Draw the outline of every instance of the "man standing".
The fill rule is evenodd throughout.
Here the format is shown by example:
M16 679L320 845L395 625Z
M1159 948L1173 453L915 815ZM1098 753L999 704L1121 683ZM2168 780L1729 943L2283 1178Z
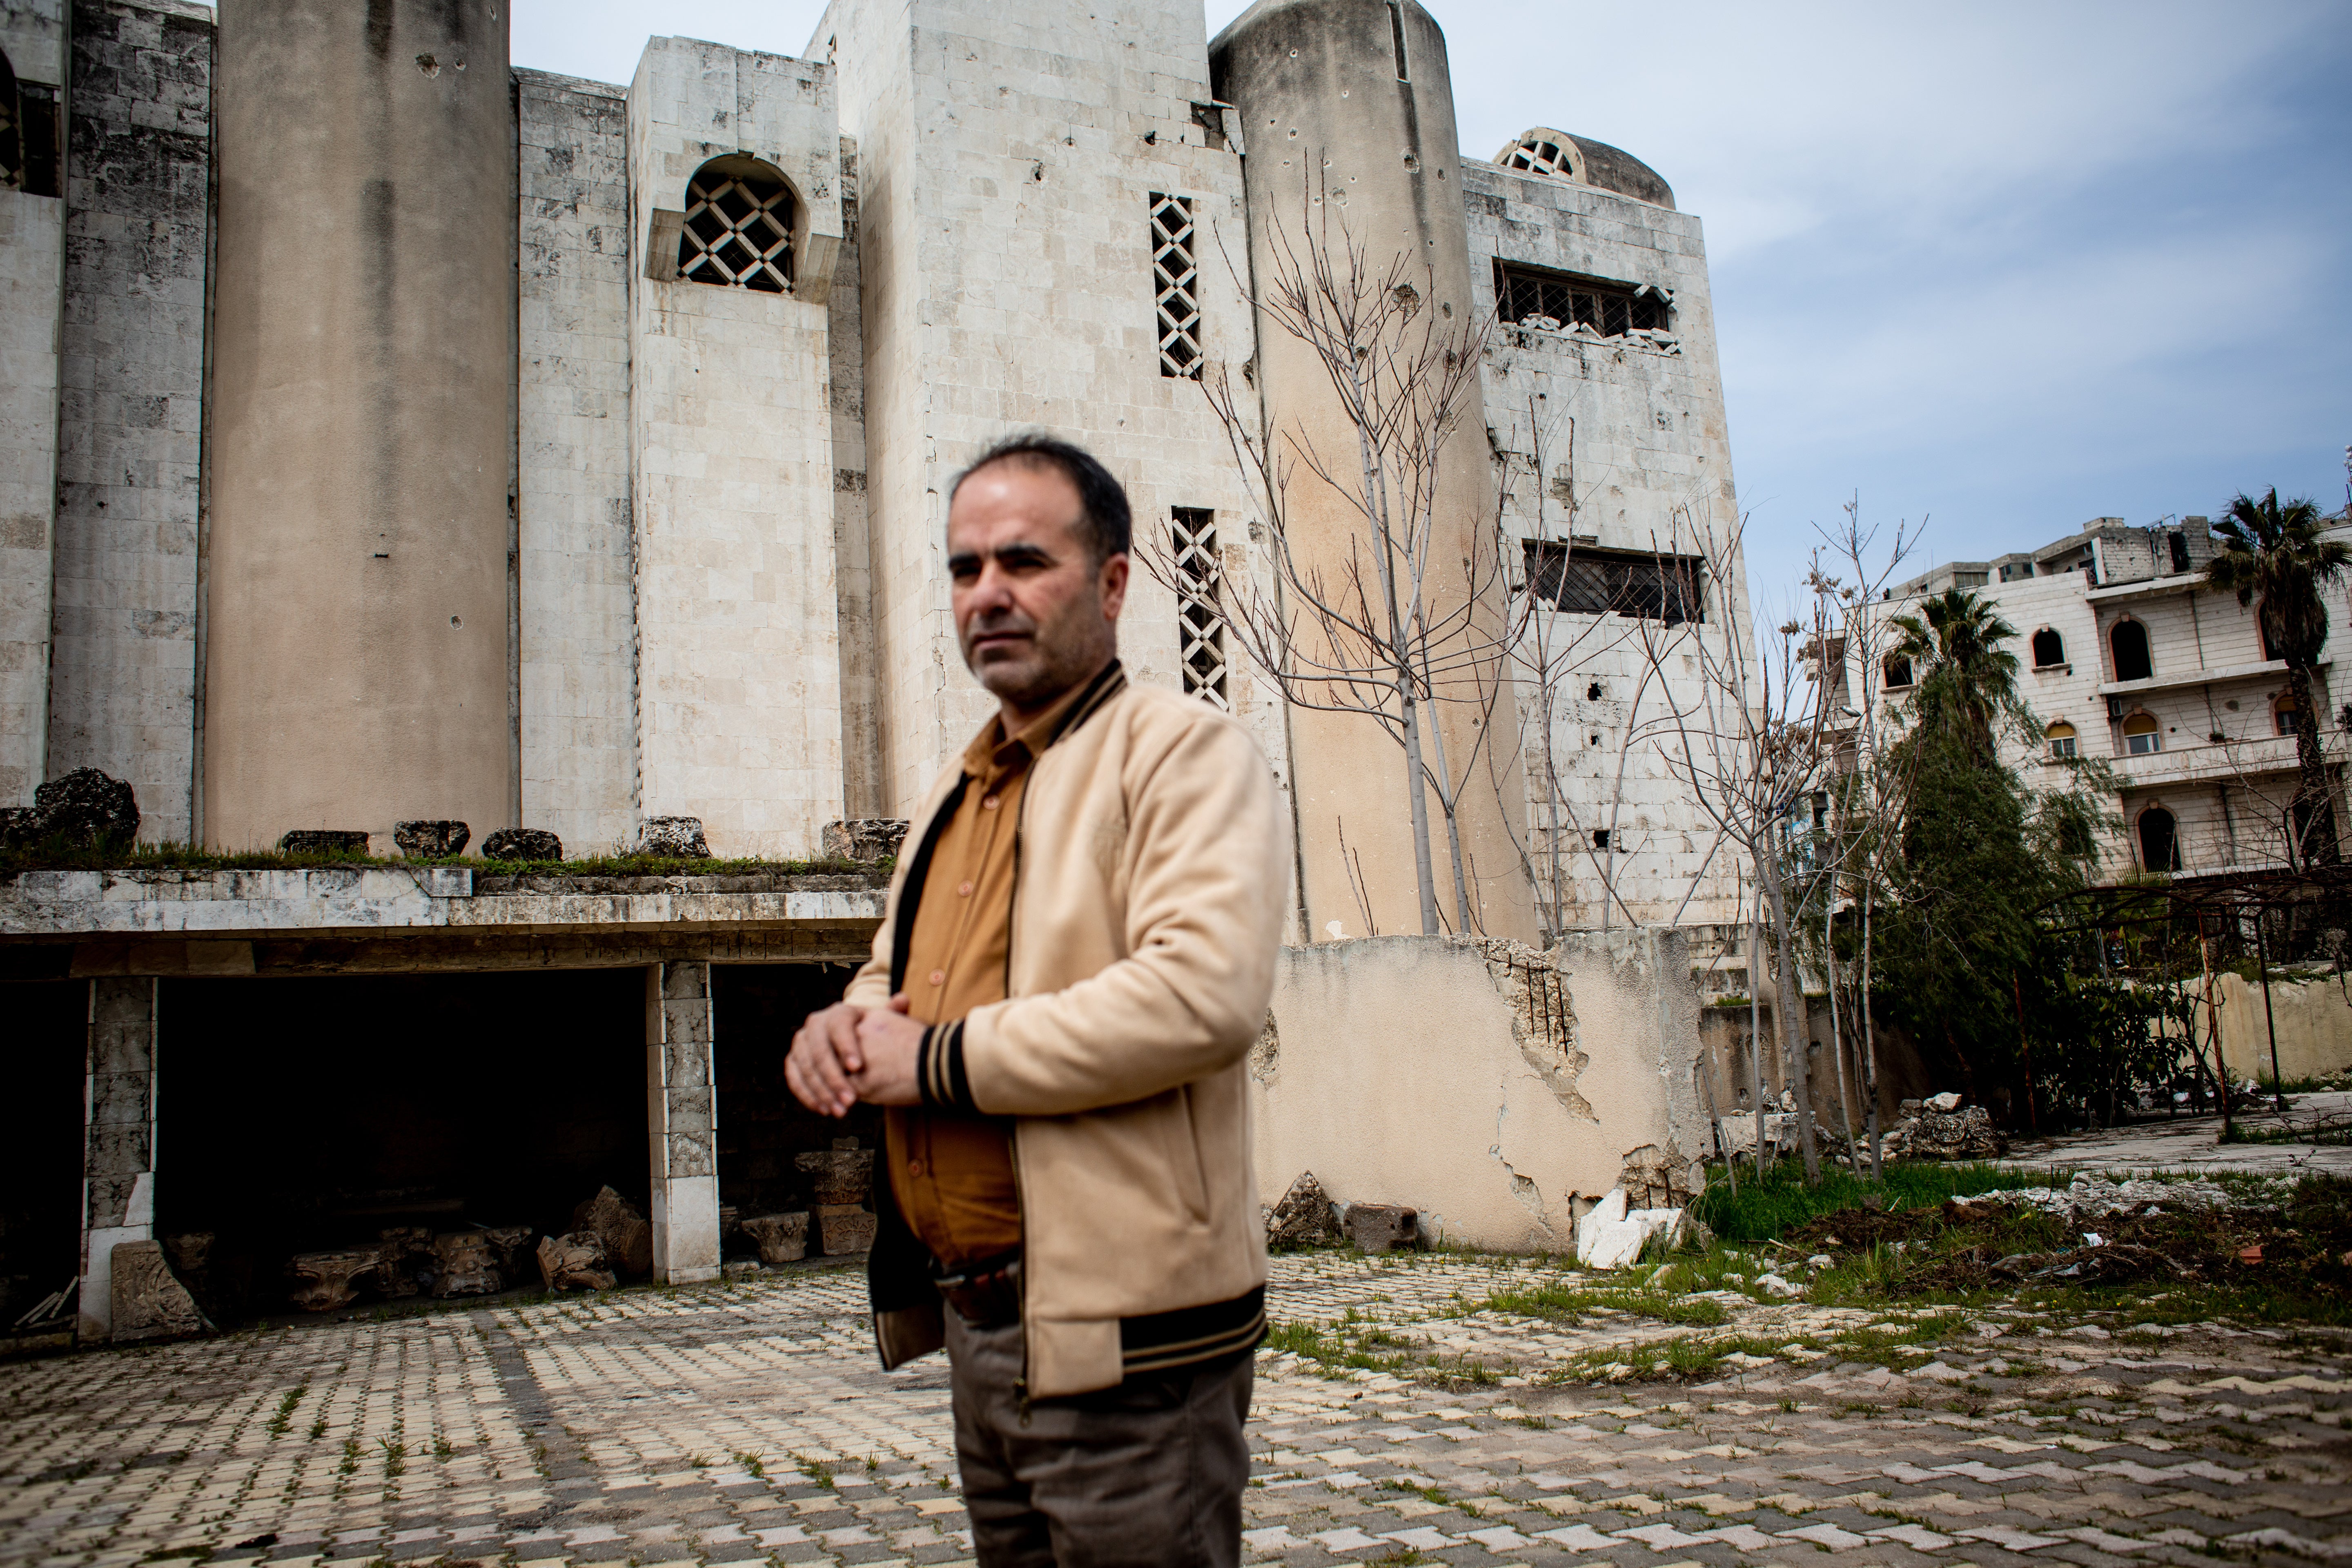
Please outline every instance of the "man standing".
M946 1347L964 1494L982 1564L1229 1564L1237 1562L1252 1352L1265 1331L1263 1233L1248 1155L1244 1059L1265 1016L1285 904L1283 825L1268 768L1244 731L1204 701L1128 684L1116 655L1116 626L1129 578L1130 510L1120 485L1087 452L1040 436L992 446L951 489L947 532L954 619L965 661L1001 707L917 811L874 951L839 1005L811 1016L793 1041L786 1079L811 1109L839 1116L861 1100L887 1107L888 1185L868 1271L884 1365Z

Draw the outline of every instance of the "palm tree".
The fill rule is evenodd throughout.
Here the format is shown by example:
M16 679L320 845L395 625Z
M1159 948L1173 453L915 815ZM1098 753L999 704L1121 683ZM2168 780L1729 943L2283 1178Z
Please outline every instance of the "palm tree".
M1953 588L1922 605L1920 615L1893 617L1900 635L1894 654L1911 662L1917 677L1911 705L1923 728L1966 736L1970 752L1984 764L1996 764L1998 758L1993 738L1996 718L2017 708L2015 679L2019 666L2017 656L2000 646L2018 635L1988 601L1967 590Z
M2206 566L2205 580L2218 590L2234 591L2242 606L2259 602L2257 616L2268 653L2286 663L2294 708L2299 780L2290 811L2299 859L2305 863L2336 864L2340 856L2318 711L2312 700L2313 678L2330 627L2321 592L2340 583L2352 561L2352 545L2322 536L2326 524L2315 502L2306 498L2280 502L2274 486L2260 501L2242 492L2213 529L2223 548Z

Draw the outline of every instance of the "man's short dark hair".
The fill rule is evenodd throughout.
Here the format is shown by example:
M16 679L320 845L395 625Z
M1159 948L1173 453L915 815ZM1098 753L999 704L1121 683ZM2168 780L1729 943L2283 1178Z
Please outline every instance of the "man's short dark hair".
M950 506L963 481L982 468L1002 462L1057 469L1073 484L1081 501L1080 527L1097 563L1131 551L1132 528L1130 504L1122 485L1089 453L1076 446L1039 432L1024 432L1002 438L986 448L953 481L949 495Z

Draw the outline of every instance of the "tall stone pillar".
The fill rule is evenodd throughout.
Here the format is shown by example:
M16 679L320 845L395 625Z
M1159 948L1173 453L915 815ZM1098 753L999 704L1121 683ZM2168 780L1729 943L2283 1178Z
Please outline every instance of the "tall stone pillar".
M387 835L397 818L465 819L478 841L516 820L518 742L509 707L518 168L505 10L489 0L226 0L219 5L216 115L218 199L206 557L204 839L230 848L268 844L292 827L360 828Z
M654 1278L662 1282L687 1283L718 1278L721 1261L715 1127L715 1085L711 964L682 962L647 968L647 1094Z
M1321 247L1346 279L1345 247L1360 247L1372 286L1396 268L1441 331L1465 332L1477 319L1444 36L1417 0L1258 0L1209 46L1215 95L1236 106L1248 150L1246 208L1255 280L1261 293ZM1403 751L1369 720L1301 707L1292 710L1292 753L1311 940L1323 940L1333 915L1363 936L1348 868L1360 864L1374 922L1387 932L1421 929L1410 800ZM1315 349L1261 311L1257 384L1275 449L1313 449L1336 462L1332 484L1297 465L1285 500L1293 551L1337 584L1360 559L1369 581L1372 550L1345 487L1356 484L1357 434ZM1474 379L1438 461L1428 605L1433 624L1459 614L1472 587L1459 563L1483 557L1472 637L1491 639L1505 625L1506 592L1491 570L1496 489L1478 382ZM1521 794L1516 760L1482 753L1475 705L1455 700L1434 704L1449 774L1475 770L1459 803L1474 919L1490 934L1535 939L1532 897L1501 804ZM1427 802L1438 902L1451 924L1454 900L1442 806L1433 792ZM1412 343L1431 320L1417 315L1402 341ZM1424 760L1434 769L1439 761L1424 724Z
M84 1344L105 1342L111 1335L111 1254L120 1244L152 1240L156 1137L155 1087L158 984L153 978L103 978L91 981L88 1045L84 1201L78 1336Z

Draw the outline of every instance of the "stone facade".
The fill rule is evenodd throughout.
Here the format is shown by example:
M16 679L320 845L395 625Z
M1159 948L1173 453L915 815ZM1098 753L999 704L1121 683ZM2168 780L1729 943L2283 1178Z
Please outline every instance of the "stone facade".
M1942 565L1895 590L1894 610L1956 586L1985 596L2017 631L2020 693L2040 721L2060 738L2030 751L2014 742L2009 760L2032 784L2063 781L2063 744L2113 767L2122 785L2112 803L2125 827L2108 840L2102 875L2116 879L2147 870L2197 873L2289 865L2286 812L2296 788L2296 741L2280 710L2291 698L2284 663L2267 658L2254 609L2201 585L2201 571L2217 550L2204 516L2143 528L2104 518L2035 552ZM2325 595L2332 627L2312 694L2330 763L2344 762L2347 731L2340 710L2351 690L2336 672L2337 651L2352 644L2352 607L2341 591ZM2168 816L2178 864L2161 863Z

